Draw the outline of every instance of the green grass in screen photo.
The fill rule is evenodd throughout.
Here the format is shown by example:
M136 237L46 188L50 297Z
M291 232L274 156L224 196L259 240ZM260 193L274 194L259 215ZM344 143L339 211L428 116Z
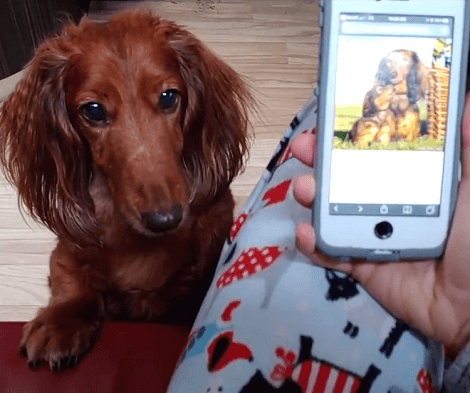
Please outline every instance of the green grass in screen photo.
M372 142L369 146L361 148L352 142L346 140L347 134L351 129L356 120L362 116L362 104L355 105L339 106L335 107L334 135L333 148L340 149L375 150L431 150L442 149L444 146L444 140L434 140L429 138L425 135L427 132L427 106L425 102L418 103L421 122L421 136L413 142L407 142L401 141L384 144L377 142Z

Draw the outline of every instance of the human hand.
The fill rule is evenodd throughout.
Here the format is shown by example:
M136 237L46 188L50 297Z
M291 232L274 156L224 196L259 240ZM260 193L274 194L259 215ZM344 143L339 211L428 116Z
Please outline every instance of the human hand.
M296 233L297 247L315 263L330 268L346 272L355 279L388 311L397 318L408 324L427 336L437 340L445 345L455 354L470 340L470 94L466 103L462 125L462 151L461 155L462 171L455 214L445 252L442 258L428 261L406 261L383 263L374 263L357 260L346 262L339 261L321 254L316 248L314 231L310 223L298 225ZM294 140L291 147L293 155L305 164L313 167L314 155L314 136L304 134ZM313 174L298 178L294 185L294 196L301 205L311 208L314 197L315 183Z

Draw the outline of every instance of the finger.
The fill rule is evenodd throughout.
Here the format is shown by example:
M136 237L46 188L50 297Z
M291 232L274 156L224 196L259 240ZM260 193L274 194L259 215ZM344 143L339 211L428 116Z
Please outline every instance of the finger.
M392 264L380 263L373 263L359 260L343 261L322 254L316 247L316 238L314 230L312 226L308 224L299 224L296 229L296 246L302 253L311 259L313 263L324 267L344 272L350 275L357 280L363 285L379 299L383 301L385 296L390 293L384 293L385 284L393 272L401 269L398 265L392 266ZM384 274L377 274L374 281L371 279L374 274L378 273L382 270Z
M296 179L294 183L294 187L293 191L295 199L303 206L307 208L311 208L313 202L315 189L315 183L314 179L312 175L306 175Z
M291 142L291 150L293 155L299 160L303 163L313 168L314 159L315 143L315 136L310 134L302 134L297 137Z
M448 283L453 283L452 287L463 288L467 288L470 277L470 266L469 261L470 257L470 236L468 232L468 224L470 221L470 96L467 96L466 104L462 121L462 150L461 155L462 177L459 185L458 198L455 211L448 243L446 249L443 268L444 268L444 275L440 277Z
M470 93L467 98L462 121L462 150L461 155L462 175L462 179L466 178L470 176L470 149L469 151L470 145Z
M464 147L469 147L470 143L470 129L469 125L470 117L470 93L468 93L466 98L463 116L462 123L462 131L463 141Z
M448 302L453 309L453 313L456 317L453 326L461 326L458 336L467 341L469 336L468 327L468 305L470 302L470 293L469 289L470 275L470 236L468 230L468 224L470 221L470 95L468 95L466 101L462 122L462 141L461 162L462 174L458 192L458 197L450 234L443 260L438 266L438 272L436 276L437 283L436 287L441 289L442 297L449 299ZM456 347L464 344L455 341L451 344ZM467 319L462 323L458 318Z
M296 229L296 245L299 250L307 256L310 257L315 253L316 241L314 232L313 227L308 224L299 224Z
M296 229L296 247L315 264L325 267L342 271L348 274L352 272L353 264L348 262L343 262L327 256L319 252L316 247L316 238L313 227L308 224L299 224Z
M447 251L452 250L453 253L459 250L466 255L470 255L465 251L469 251L470 245L468 239L468 223L470 219L470 94L467 98L462 121L462 146L461 157L462 177L459 185L458 198L448 246Z

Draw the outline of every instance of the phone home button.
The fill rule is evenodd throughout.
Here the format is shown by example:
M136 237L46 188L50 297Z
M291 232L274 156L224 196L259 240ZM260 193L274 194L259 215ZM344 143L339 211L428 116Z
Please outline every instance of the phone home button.
M393 232L393 228L391 224L387 221L382 221L375 226L374 232L377 237L381 239L385 239L389 238L392 234Z

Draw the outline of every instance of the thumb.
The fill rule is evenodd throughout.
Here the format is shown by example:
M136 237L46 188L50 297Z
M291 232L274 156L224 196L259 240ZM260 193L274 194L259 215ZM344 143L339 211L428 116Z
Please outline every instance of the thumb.
M470 252L470 238L468 234L468 224L470 220L470 94L467 98L462 121L462 147L461 156L462 176L459 184L458 195L455 211L449 238L446 248L445 256L444 260L445 264L445 274L444 279L450 280L458 287L465 288L470 278L470 267L466 261Z

